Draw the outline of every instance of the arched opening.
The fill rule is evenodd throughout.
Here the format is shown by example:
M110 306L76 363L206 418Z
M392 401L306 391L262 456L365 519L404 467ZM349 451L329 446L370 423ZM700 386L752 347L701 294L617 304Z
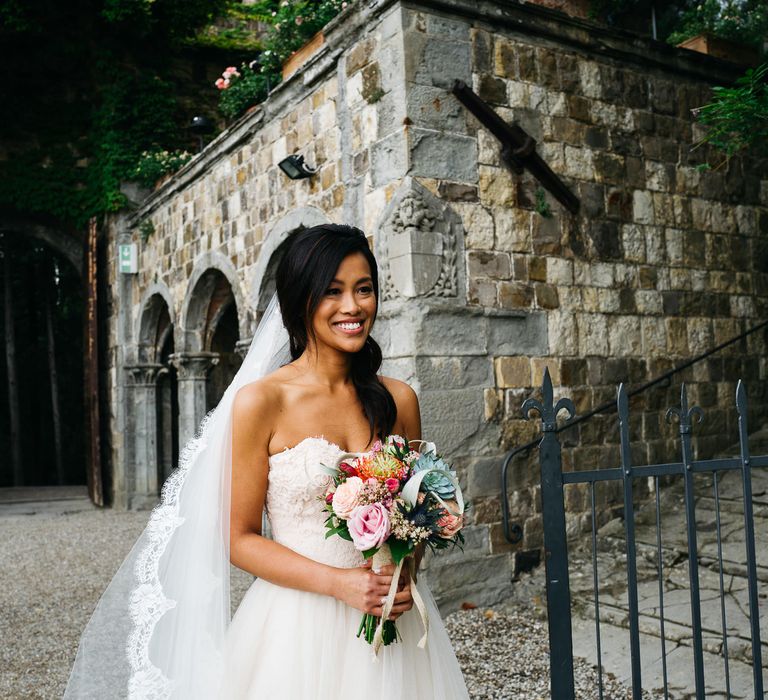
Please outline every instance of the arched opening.
M0 330L2 360L0 364L0 445L5 446L5 458L0 461L0 486L83 485L87 479L87 464L84 420L84 348L83 325L85 302L81 274L68 256L41 238L6 231L0 233Z
M159 483L163 483L178 463L179 447L178 419L179 413L177 371L169 359L170 355L174 353L174 342L173 329L168 312L166 306L159 324L160 332L158 338L159 355L158 359L163 368L158 377L157 394L157 412L158 434L157 446L158 456L158 471Z
M221 270L209 268L198 279L192 292L188 308L185 335L188 347L187 352L210 353L214 361L206 368L205 391L205 413L216 406L242 363L242 358L236 351L236 345L240 335L238 310L236 301L230 281Z
M218 316L214 327L209 350L218 354L219 360L210 372L206 388L206 398L207 410L210 410L216 406L234 377L242 362L242 357L235 350L239 335L237 309L233 299Z
M154 390L146 393L144 400L153 402L156 426L154 431L155 439L150 441L150 447L154 446L149 457L154 463L157 474L157 483L161 485L177 465L179 446L178 421L179 408L178 403L177 371L168 358L174 353L174 338L173 325L167 302L160 293L154 293L146 302L142 316L139 337L139 360L146 368L145 375L148 381L153 383Z

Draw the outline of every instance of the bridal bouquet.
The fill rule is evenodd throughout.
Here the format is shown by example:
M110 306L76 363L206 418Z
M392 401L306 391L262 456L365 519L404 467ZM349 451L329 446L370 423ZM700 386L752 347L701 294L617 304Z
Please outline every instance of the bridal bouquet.
M397 641L397 630L394 621L388 620L392 607L402 567L406 561L413 579L415 573L414 558L409 556L422 543L434 550L462 544L464 540L462 533L464 505L462 494L454 471L437 454L433 443L420 441L421 452L411 449L403 437L391 434L384 442L377 441L371 451L356 458L343 461L337 468L328 470L335 477L325 496L327 538L336 535L350 541L367 558L372 558L372 567L376 572L384 565L394 563L396 567L389 593L383 605L382 618L365 613L357 635L363 634L377 653L380 646ZM415 604L421 615L426 630L418 646L423 647L426 642L428 623L423 601L414 585L411 590Z

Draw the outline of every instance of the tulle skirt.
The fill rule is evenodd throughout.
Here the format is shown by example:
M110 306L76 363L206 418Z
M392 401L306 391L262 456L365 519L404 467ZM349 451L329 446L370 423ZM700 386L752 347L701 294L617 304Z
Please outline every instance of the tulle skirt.
M331 597L280 587L258 578L248 590L233 619L228 632L225 654L226 663L224 686L219 696L223 700L410 700L444 700L467 699L468 695L461 671L434 601L427 587L419 582L418 588L426 604L430 622L428 640L424 650L416 646L423 633L421 619L414 607L396 621L402 640L380 649L378 657L374 658L372 648L362 637L356 638L362 613Z

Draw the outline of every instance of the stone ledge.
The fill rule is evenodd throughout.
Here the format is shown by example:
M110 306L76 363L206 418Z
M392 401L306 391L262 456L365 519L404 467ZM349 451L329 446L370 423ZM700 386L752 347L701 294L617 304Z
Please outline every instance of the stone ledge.
M671 46L634 33L578 18L538 5L519 2L510 3L502 0L403 0L402 5L411 10L434 10L487 23L490 17L495 21L492 30L512 29L530 38L544 38L601 56L641 64L646 68L650 65L667 72L673 72L710 83L731 83L743 72L741 67L714 57Z
M271 91L266 100L252 112L246 113L205 146L203 150L177 172L160 188L148 196L128 219L128 226L133 229L142 220L171 200L180 192L186 189L199 177L209 172L214 164L235 150L265 124L270 122L288 107L311 92L314 86L335 68L342 53L357 41L361 32L368 28L372 20L376 21L389 6L395 4L396 0L385 0L368 8L364 3L353 4L328 23L324 29L326 40L325 46L301 68Z

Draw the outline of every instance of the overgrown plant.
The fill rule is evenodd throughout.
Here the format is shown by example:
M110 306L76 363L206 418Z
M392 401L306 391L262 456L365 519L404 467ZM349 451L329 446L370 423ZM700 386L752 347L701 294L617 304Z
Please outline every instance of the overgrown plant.
M215 86L220 90L219 109L227 118L234 118L240 115L249 107L259 103L265 99L272 85L276 83L277 78L266 71L261 72L259 61L253 61L248 64L242 64L239 68L232 66L226 68L219 79L215 82Z
M552 212L551 207L546 197L546 192L541 186L535 190L535 200L534 207L536 212L544 218L552 218Z
M590 16L613 25L620 25L636 30L643 27L649 35L655 20L658 39L675 45L701 33L708 33L762 50L764 41L768 35L768 7L765 0L590 0Z
M216 86L220 91L219 107L222 113L229 118L235 118L244 112L247 108L264 100L270 89L280 83L283 62L293 53L300 48L350 3L346 0L263 0L252 5L238 7L237 12L239 17L265 23L266 27L261 41L262 49L256 60L236 66L227 67L216 82Z
M695 110L694 114L700 123L706 128L706 132L697 145L710 144L725 153L724 163L734 155L746 150L759 155L768 156L768 62L755 69L748 69L744 75L738 79L733 87L713 87L713 101Z
M682 12L678 26L667 38L668 42L676 45L694 36L704 33L709 33L722 38L729 39L741 44L751 46L759 50L763 48L763 43L768 37L768 6L764 0L701 0Z
M82 228L91 216L117 210L127 203L119 183L132 178L143 151L182 149L191 138L178 123L186 117L180 107L177 62L180 44L200 26L210 23L224 8L228 0L83 0L78 3L57 3L52 0L10 0L0 7L0 117L9 156L0 162L0 206L13 211L52 217L67 226Z
M265 38L265 47L270 53L264 69L279 71L282 63L294 52L302 46L332 19L351 3L346 0L282 0L277 8L272 11L272 30L268 32Z
M166 150L155 149L142 152L140 159L133 171L133 177L143 185L147 187L153 186L162 176L177 171L193 157L188 151L182 150L170 151Z

